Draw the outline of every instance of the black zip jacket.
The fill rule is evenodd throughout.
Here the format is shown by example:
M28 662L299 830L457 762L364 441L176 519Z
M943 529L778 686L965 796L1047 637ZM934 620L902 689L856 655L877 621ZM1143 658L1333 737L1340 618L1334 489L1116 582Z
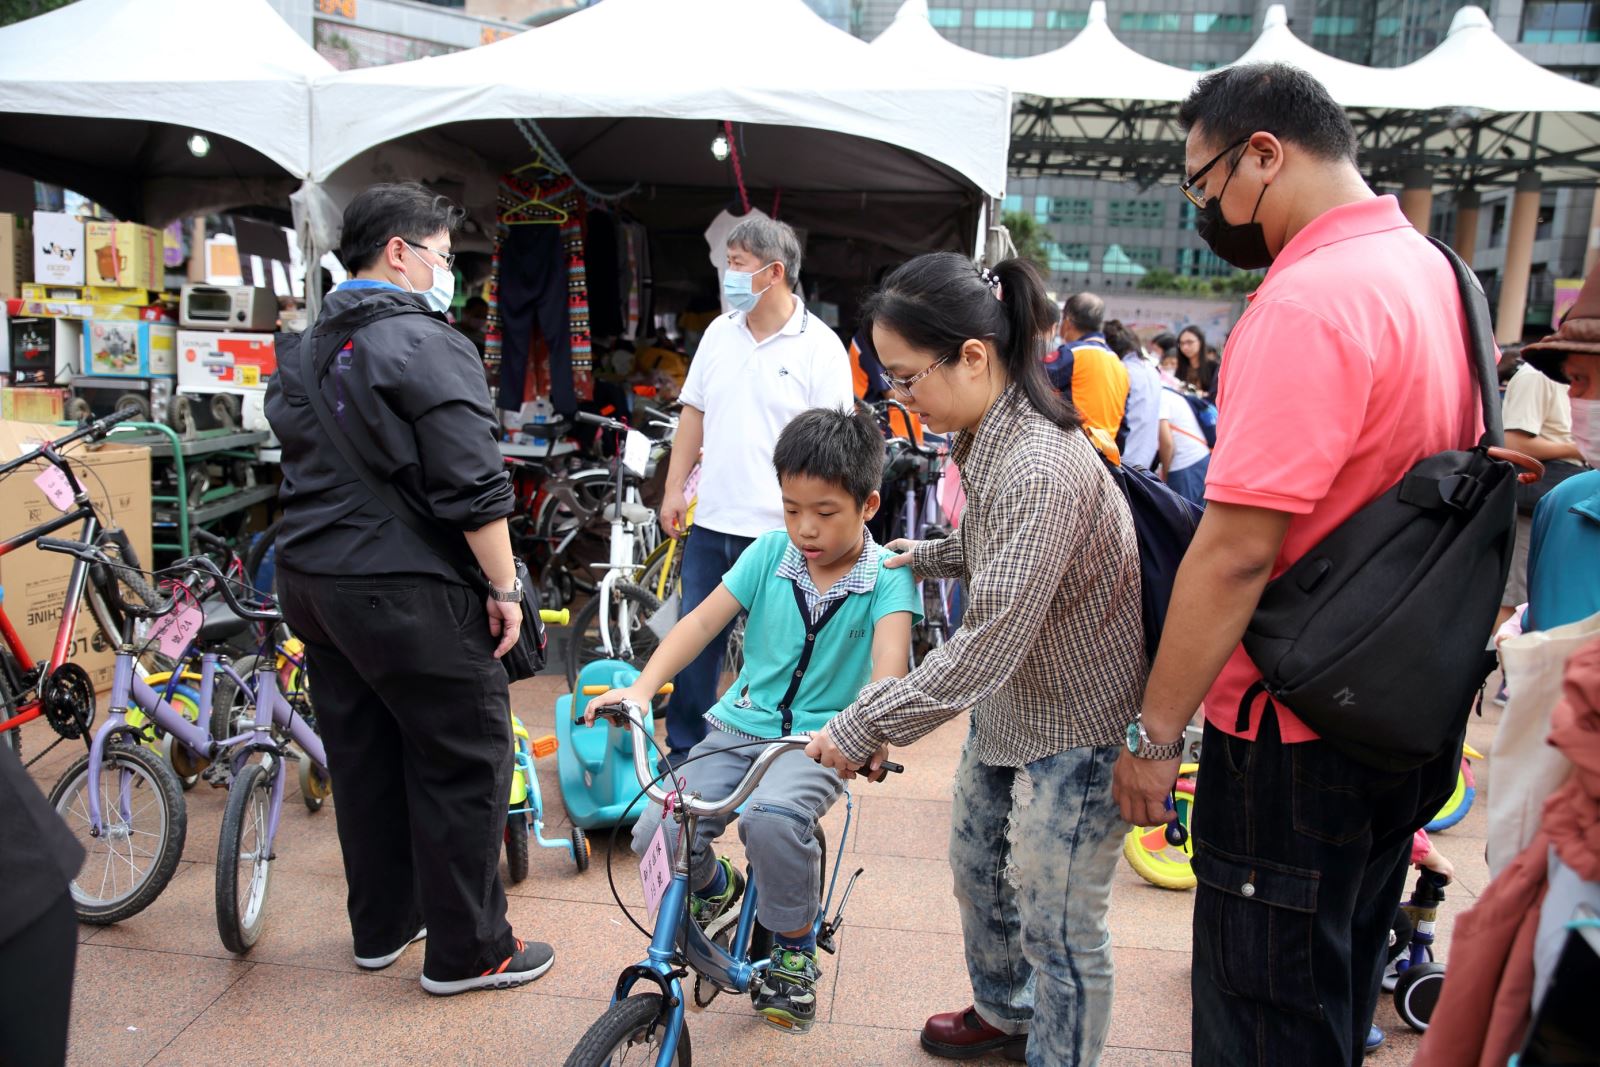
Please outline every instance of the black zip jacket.
M514 493L498 446L498 427L481 362L472 343L412 294L388 287L364 287L331 291L317 324L319 343L314 365L319 389L350 442L369 467L449 537L461 539L462 556L471 559L460 531L477 529L514 511ZM278 369L265 398L266 415L282 445L282 525L276 541L278 562L297 572L328 575L424 573L460 582L466 580L350 474L335 446L326 439L306 394L299 346L310 334L278 336ZM351 344L332 351L332 339L348 334Z

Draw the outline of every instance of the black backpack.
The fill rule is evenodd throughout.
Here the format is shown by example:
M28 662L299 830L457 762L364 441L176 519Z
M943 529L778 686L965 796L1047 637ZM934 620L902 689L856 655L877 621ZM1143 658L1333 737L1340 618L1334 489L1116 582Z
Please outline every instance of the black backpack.
M1418 462L1391 489L1360 510L1267 586L1242 642L1264 678L1245 695L1237 714L1247 727L1251 705L1264 691L1314 729L1324 740L1359 762L1391 771L1415 768L1460 746L1473 697L1494 667L1494 653L1487 651L1508 572L1515 533L1516 461L1536 469L1537 463L1504 450L1495 373L1495 353L1486 298L1475 275L1448 247L1433 239L1454 268L1469 327L1469 350L1482 400L1485 433L1474 449L1436 453Z

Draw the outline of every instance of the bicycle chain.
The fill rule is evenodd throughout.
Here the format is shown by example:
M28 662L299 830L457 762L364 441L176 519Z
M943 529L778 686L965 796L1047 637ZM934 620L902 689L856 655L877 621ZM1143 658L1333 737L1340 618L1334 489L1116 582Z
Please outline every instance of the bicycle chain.
M62 739L71 740L81 738L93 720L95 712L95 688L87 672L78 664L64 663L45 678L40 688L40 699L43 716Z

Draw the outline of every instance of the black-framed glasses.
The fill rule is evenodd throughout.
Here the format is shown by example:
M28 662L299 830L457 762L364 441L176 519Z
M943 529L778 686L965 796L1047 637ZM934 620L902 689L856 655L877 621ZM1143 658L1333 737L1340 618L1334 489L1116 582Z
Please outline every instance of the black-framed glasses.
M939 367L951 361L955 357L946 355L937 360L921 371L907 378L899 378L884 371L884 379L890 388L908 395L917 383L924 379Z
M448 270L452 269L457 257L453 254L441 252L428 246L402 238L403 242L414 249L421 251L428 251L442 260L444 269ZM376 243L375 247L382 247L388 243L388 239Z
M1204 208L1209 198L1202 194L1196 194L1195 187L1216 164L1240 146L1246 144L1254 134L1252 133L1237 140L1225 148L1204 165L1193 175L1181 183L1180 190L1197 209Z

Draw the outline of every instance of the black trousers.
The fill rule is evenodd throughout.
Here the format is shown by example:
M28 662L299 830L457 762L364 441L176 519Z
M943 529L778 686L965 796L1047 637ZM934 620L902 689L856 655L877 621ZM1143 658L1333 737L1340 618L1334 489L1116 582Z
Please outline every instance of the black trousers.
M506 675L493 654L485 604L467 587L428 575L332 576L302 574L280 567L278 579L285 619L307 647L310 688L334 784L334 804L348 887L348 905L356 956L381 956L401 946L426 924L425 975L441 982L474 976L510 957L515 948L498 867L507 815L512 769L512 740Z
M1389 934L1405 881L1414 831L1430 819L1452 790L1460 759L1460 748L1410 772L1383 772L1356 762L1320 741L1283 744L1275 711L1267 710L1255 741L1240 740L1206 724L1194 814L1196 891L1192 980L1192 1062L1198 1067L1348 1067L1363 1062L1365 1039L1377 1005Z
M77 921L70 895L64 891L39 917L0 946L0 1062L10 1067L54 1067L65 1063L77 941Z
M542 333L548 348L552 403L556 411L570 415L578 407L572 376L567 261L559 226L553 225L513 225L500 250L499 310L503 339L498 400L500 409L515 411L521 407L534 332Z

